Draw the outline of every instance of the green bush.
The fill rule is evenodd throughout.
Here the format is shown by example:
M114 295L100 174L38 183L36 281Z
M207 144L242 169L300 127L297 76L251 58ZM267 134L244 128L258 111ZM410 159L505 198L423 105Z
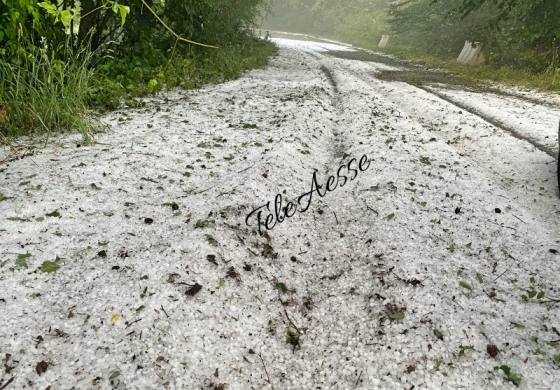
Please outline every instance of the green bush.
M268 57L275 52L276 48L271 42L249 36L245 36L237 39L237 43L217 49L201 48L191 48L187 51L178 49L170 49L164 52L155 48L149 44L139 49L139 53L131 53L123 59L108 59L105 63L98 65L95 85L91 93L91 103L101 108L115 108L119 103L119 99L123 97L127 100L127 104L132 104L134 98L162 90L177 87L188 89L196 88L207 83L227 81L239 77L244 71L266 65ZM139 56L141 52L148 54L143 57Z

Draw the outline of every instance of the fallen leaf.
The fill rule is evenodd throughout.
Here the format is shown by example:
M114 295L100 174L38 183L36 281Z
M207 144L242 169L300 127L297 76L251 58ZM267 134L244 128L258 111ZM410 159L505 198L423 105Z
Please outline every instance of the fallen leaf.
M49 273L57 271L60 267L60 265L55 262L48 261L44 261L41 266L40 269L41 272Z
M212 254L208 255L207 256L207 261L211 262L213 264L218 265L218 263L216 261L216 256Z
M110 376L109 375L109 380L112 380L118 377L119 375L120 377L120 371L116 370L115 371L114 370Z
M278 258L278 254L276 253L271 245L267 243L265 243L262 250L261 255L266 258L270 258L274 259Z
M187 295L193 296L197 293L202 289L202 286L200 284L196 283L195 284L188 288L186 292Z
M404 313L400 311L397 311L389 315L389 319L390 318L394 320L403 320L405 318L405 314Z
M212 235L206 234L205 233L205 237L208 243L213 246L218 246L219 243L218 242Z
M120 317L120 315L121 314L117 313L116 314L115 313L111 319L111 324L113 325L117 322Z
M434 331L433 331L437 338L443 341L444 337L443 333L438 330L439 329L434 329Z
M233 266L231 266L227 271L226 276L230 278L235 279L238 281L239 281L240 276L239 274Z
M487 347L487 351L490 356L493 357L497 356L497 355L499 351L496 345L492 344L488 344Z
M26 260L28 258L32 255L28 253L24 254L19 254L15 262L16 267L21 268L28 268L28 266Z
M42 362L37 363L36 368L36 372L40 375L45 372L47 371L48 367L48 363L44 361L40 361Z
M508 380L515 384L517 386L519 386L522 380L522 378L516 374L512 372L510 367L505 365L503 365L499 367L505 374Z

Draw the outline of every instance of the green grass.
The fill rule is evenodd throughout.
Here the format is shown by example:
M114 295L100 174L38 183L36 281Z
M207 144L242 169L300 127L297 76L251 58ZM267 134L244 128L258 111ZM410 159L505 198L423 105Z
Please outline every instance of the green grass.
M256 68L264 67L268 61L268 57L276 53L277 49L275 45L269 41L251 38L247 38L246 40L231 46L215 50L206 49L204 55L195 57L194 63L197 68L197 72L191 75L198 83L217 82L221 82L237 78L245 71Z
M90 114L86 103L89 88L93 74L92 70L88 68L90 56L80 54L72 56L65 62L59 60L63 47L50 51L45 44L41 49L36 47L29 50L22 50L19 54L17 60L8 62L0 59L0 135L3 140L25 135L31 135L40 133L49 135L53 133L71 130L80 132L86 141L91 139L91 135L96 129L95 123ZM66 50L62 55L67 55Z
M383 48L379 48L372 45L369 49L394 55L399 58L425 65L430 67L443 69L458 75L473 79L497 82L507 85L512 86L549 91L560 91L560 68L552 69L538 73L533 72L527 69L520 69L509 66L496 66L489 64L474 66L464 65L457 62L455 58L444 58L433 54L421 49L402 46L398 46Z

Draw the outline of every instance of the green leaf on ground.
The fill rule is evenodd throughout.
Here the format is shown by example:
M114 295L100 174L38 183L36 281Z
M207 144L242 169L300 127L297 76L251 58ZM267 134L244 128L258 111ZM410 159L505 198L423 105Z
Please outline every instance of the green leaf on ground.
M431 165L431 162L429 158L424 156L420 157L420 162L427 165Z
M522 378L514 373L512 372L510 367L505 365L503 365L499 367L505 374L508 380L515 384L517 386L521 385Z
M17 258L15 262L16 267L21 268L28 268L27 260L30 256L31 258L31 254L27 253L23 254L18 254Z
M404 312L398 311L395 312L389 315L389 318L395 320L399 320L399 321L404 319L405 317L405 316Z
M205 237L209 244L213 246L218 246L219 243L218 242L212 235L206 234Z
M40 269L41 272L49 273L57 271L60 267L60 265L55 262L49 261L44 261L41 266Z
M109 378L109 380L112 380L118 377L119 375L120 377L120 371L117 370L113 372L112 373Z
M195 224L195 228L206 228L214 224L215 222L211 220L197 220L197 221Z
M475 351L474 346L462 346L461 344L460 349L458 356L461 357L465 355L465 351L467 350L471 350Z

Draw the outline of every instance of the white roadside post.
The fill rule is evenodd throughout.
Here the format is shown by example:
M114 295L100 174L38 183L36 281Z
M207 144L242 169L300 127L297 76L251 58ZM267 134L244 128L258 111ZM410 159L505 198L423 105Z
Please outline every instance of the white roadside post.
M462 50L457 59L457 61L463 64L470 65L478 65L483 64L485 60L484 56L482 52L482 46L479 42L475 42L465 41L465 44Z
M388 46L390 40L390 36L388 35L382 35L381 41L380 41L378 46L382 48L387 47L387 44Z

